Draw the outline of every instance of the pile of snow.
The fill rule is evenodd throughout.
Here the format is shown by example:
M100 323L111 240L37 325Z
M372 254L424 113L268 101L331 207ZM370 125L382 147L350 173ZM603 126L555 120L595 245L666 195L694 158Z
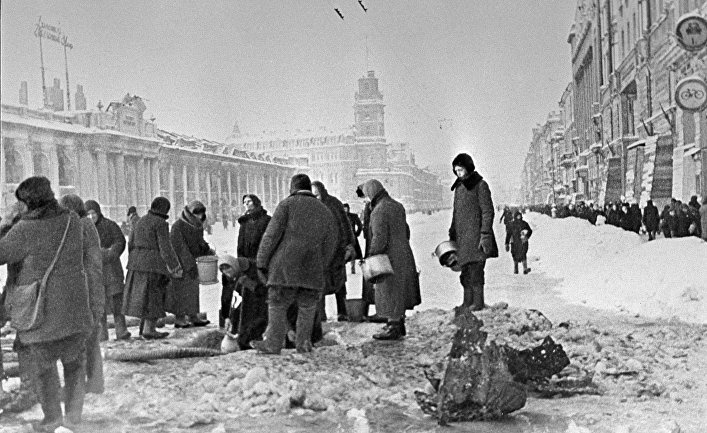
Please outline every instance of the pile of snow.
M553 219L545 215L530 213L525 217L534 231L531 241L530 256L534 269L545 273L549 276L562 279L560 287L563 296L573 302L581 302L598 308L607 309L615 308L647 316L679 319L690 322L707 323L707 243L697 238L662 239L646 242L639 235L611 226L594 226L586 221L577 218Z

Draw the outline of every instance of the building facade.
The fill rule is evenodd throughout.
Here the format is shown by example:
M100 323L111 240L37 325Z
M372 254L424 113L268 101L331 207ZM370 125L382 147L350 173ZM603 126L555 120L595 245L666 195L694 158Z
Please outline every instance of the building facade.
M694 75L707 78L705 63L707 48L695 53L686 52L677 42L674 33L678 18L689 13L707 15L707 3L703 0L579 0L568 40L571 51L573 79L560 102L560 112L566 104L568 91L572 94L573 118L565 122L565 146L571 144L574 163L568 152L556 170L574 169L573 199L603 203L621 200L640 203L641 207L651 198L657 205L664 205L674 198L687 202L693 195L704 197L707 193L707 168L704 161L707 156L707 118L704 112L683 111L675 102L675 87L681 79ZM524 170L524 200L535 200L536 194L529 194L530 189L539 187L539 181L527 178L540 175L535 170ZM530 157L525 163L535 161Z
M243 134L236 125L233 132L225 141L227 145L248 152L263 152L277 157L306 158L308 167L306 171L312 179L322 181L330 193L351 204L352 209L361 208L355 192L357 186L369 179L375 178L381 181L394 198L402 202L408 211L429 211L448 207L444 192L437 175L416 165L413 153L408 143L387 143L385 135L385 117L383 96L379 88L379 80L373 71L368 71L366 75L358 79L358 90L354 96L354 126L345 131L337 132L322 129L318 131L286 131L282 134L266 133L253 135Z
M231 212L236 205L240 214L241 195L248 193L258 194L266 207L272 208L289 193L289 180L307 160L278 158L239 150L225 144L158 130L153 121L144 119L145 105L140 97L127 95L123 100L110 103L106 110L84 110L67 112L30 109L23 105L2 104L0 162L0 211L15 202L14 192L21 180L34 175L43 175L49 178L57 195L77 194L84 199L94 199L99 202L105 215L122 222L129 206L136 206L140 215L147 211L153 198L160 195L169 198L172 204L171 217L176 218L184 205L195 198L203 201L212 213L212 217Z

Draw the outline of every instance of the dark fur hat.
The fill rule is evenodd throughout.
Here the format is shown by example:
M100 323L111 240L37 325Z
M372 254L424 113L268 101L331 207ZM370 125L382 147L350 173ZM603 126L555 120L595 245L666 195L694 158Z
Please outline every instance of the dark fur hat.
M62 197L60 201L61 206L75 212L78 216L82 218L87 215L86 209L83 200L77 195L73 194L69 194Z
M52 202L55 201L55 197L49 179L43 176L34 176L26 179L20 183L15 192L16 198L27 205L28 210L34 210Z
M164 197L158 196L152 201L150 210L155 213L164 215L168 214L171 207L170 201Z
M305 190L310 191L312 186L311 181L308 175L299 173L293 176L291 180L290 187L290 191L293 192L301 190Z
M452 162L453 171L454 173L454 167L460 166L465 168L469 174L473 173L475 170L475 165L471 156L465 153L461 153L456 156Z

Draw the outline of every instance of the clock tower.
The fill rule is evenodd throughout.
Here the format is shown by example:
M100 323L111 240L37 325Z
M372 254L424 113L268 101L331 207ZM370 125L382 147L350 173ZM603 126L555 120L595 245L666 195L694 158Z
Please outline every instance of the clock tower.
M380 168L386 166L386 149L383 95L379 92L378 81L374 71L368 71L367 75L358 79L358 91L355 95L354 113L355 117L355 143L358 162L360 168Z

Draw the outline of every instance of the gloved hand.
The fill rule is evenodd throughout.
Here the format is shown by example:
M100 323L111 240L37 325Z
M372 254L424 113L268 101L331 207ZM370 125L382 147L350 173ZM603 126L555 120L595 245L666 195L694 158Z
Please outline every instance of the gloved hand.
M181 267L176 270L172 272L171 271L171 276L176 279L181 279L183 276L183 270Z
M452 267L453 266L457 263L458 259L456 253L451 252L447 257L445 265L448 267Z
M263 284L267 284L268 280L267 269L263 268L258 268L257 272L258 276L258 277Z
M479 245L479 249L483 251L485 255L490 255L493 249L493 243L492 236L489 234L481 234Z
M510 249L510 245L509 244L505 244L505 250L507 253Z

